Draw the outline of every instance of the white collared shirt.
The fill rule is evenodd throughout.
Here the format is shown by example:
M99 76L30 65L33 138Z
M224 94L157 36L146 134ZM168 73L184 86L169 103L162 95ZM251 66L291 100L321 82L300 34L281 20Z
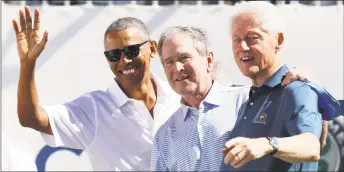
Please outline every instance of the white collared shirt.
M87 93L72 101L62 105L44 106L44 110L47 112L53 134L53 136L42 133L42 135L47 144L51 146L59 146L87 150L94 171L103 170L121 171L134 170L149 170L151 149L154 135L156 131L179 107L180 96L173 91L168 84L151 74L151 77L155 82L157 86L157 101L154 110L154 121L143 102L134 99L128 98L115 81L106 91L95 91Z

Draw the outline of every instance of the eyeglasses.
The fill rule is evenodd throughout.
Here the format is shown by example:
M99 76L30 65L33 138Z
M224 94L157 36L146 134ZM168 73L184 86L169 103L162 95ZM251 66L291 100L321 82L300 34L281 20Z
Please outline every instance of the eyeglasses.
M104 53L107 59L111 62L118 62L120 60L122 53L122 52L130 59L131 59L139 55L140 53L140 47L150 41L145 41L139 44L136 44L124 47L123 49L117 49L106 51L104 51Z

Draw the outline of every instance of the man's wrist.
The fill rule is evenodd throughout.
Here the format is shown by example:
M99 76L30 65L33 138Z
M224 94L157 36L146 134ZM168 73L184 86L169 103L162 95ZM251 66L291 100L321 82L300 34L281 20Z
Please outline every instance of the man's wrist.
M261 137L263 144L261 145L264 145L265 155L267 155L271 154L272 151L273 153L273 148L270 144L268 139L264 137L262 139Z
M267 141L268 139L269 145L273 148L272 152L271 152L267 155L274 155L277 151L278 153L279 147L279 142L276 137L266 137Z

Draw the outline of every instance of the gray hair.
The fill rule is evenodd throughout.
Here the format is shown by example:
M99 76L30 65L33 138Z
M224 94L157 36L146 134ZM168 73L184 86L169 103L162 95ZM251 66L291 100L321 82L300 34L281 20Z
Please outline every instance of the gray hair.
M116 32L124 30L130 28L135 28L139 30L142 34L144 40L150 40L150 36L149 32L145 23L138 19L133 17L123 17L116 20L109 25L104 35L104 40L109 32Z
M206 31L200 28L193 27L179 26L173 26L175 27L170 27L165 30L161 35L158 44L158 52L160 57L162 57L162 47L165 40L172 39L178 34L184 34L188 36L194 47L200 55L205 55L207 54L210 47L210 42L207 35Z
M285 25L284 20L281 15L278 7L268 2L262 1L244 1L236 4L235 3L234 10L235 10L230 20L230 29L232 28L234 19L240 15L241 14L252 14L256 15L260 29L265 32L272 35L276 34L280 32L284 33L285 31Z

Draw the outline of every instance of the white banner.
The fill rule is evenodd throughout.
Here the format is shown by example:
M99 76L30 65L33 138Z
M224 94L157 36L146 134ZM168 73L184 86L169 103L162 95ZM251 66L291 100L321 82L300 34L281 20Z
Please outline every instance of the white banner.
M36 66L36 79L40 104L53 104L68 101L88 91L105 88L112 80L113 75L110 70L103 54L103 35L108 25L118 17L129 16L137 17L147 24L151 32L153 39L158 39L160 33L169 26L180 25L190 25L205 28L208 32L214 49L215 57L224 67L225 77L221 79L223 83L248 84L249 80L240 73L232 57L231 46L228 34L228 19L231 14L233 6L185 6L181 7L171 6L164 7L154 6L138 6L134 5L97 7L89 6L44 6L35 6L41 11L41 29L49 31L49 41ZM309 72L312 77L322 84L338 99L343 99L343 6L318 6L280 5L280 9L288 22L283 51L285 61L290 67L294 66L305 72ZM11 21L14 17L18 22L18 10L24 6L9 5L2 3L2 129L10 140L21 149L31 153L37 161L40 170L90 170L91 166L88 162L87 155L83 153L79 156L71 151L64 149L57 150L48 148L43 149L45 145L39 133L33 130L21 127L17 117L17 88L19 73L19 58L17 54L15 37ZM161 78L165 78L159 59L154 59L152 65L153 70Z

